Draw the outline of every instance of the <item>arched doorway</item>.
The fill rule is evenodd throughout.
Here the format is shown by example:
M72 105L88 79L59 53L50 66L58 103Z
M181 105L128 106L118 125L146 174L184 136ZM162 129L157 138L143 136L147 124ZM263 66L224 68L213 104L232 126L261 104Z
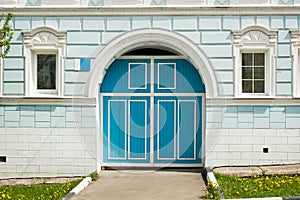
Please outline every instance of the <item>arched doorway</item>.
M107 70L104 78L100 87L100 105L103 135L102 140L103 152L102 161L105 165L114 166L186 166L202 166L203 129L204 123L203 115L205 96L205 87L199 74L194 66L179 53L171 49L156 46L155 48L137 48L123 54L120 58L114 60Z

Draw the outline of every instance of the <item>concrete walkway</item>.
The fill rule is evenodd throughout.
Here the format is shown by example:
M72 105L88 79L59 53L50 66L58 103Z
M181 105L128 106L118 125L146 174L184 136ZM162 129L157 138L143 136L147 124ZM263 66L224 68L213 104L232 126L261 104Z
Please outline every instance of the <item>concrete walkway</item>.
M108 170L100 172L100 177L98 181L90 185L84 190L76 196L71 199L74 200L120 200L118 199L127 200L199 200L206 192L206 187L203 180L201 172L197 171L163 171L125 170Z

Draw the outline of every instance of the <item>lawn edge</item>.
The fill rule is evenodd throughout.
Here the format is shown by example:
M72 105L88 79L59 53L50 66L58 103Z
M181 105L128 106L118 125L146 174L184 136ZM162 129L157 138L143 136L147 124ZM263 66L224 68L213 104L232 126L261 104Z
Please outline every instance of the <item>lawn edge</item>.
M266 197L262 198L248 198L232 199L226 199L229 200L299 200L300 198L300 197ZM207 175L207 181L212 183L214 187L216 187L218 189L218 193L221 200L224 200L225 198L221 191L221 189L214 174L214 172L208 172Z
M61 199L64 200L68 200L72 198L74 196L78 194L83 190L92 182L92 178L89 176L87 177L86 177L74 188L63 198Z
M207 181L213 184L214 187L217 188L219 197L221 200L225 199L224 195L222 194L221 189L217 181L216 177L215 177L213 172L207 172Z

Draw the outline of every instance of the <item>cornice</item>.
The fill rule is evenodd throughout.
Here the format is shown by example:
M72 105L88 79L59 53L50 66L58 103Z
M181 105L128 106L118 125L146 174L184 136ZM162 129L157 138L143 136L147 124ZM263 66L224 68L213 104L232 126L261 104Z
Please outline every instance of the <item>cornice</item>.
M258 16L279 16L283 15L286 16L291 15L295 16L300 15L300 6L223 6L183 7L185 6L177 7L166 6L164 7L60 7L14 7L10 7L1 7L0 12L4 13L11 12L16 16L249 16L253 15Z

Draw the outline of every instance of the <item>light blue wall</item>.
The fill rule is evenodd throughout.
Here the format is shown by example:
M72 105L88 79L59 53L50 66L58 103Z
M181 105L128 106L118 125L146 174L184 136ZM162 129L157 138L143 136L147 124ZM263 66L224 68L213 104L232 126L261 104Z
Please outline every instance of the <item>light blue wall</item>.
M75 106L76 107L68 106L0 106L0 128L6 127L7 128L16 128L20 127L33 128L96 128L96 121L95 114L96 116L95 107Z
M65 65L65 83L64 87L66 96L84 96L84 91L89 71L75 70L75 59L91 59L91 63L103 48L114 39L125 33L133 30L157 28L174 31L190 40L203 51L211 63L217 78L220 96L234 96L234 71L232 37L232 32L253 25L259 25L271 30L277 30L278 34L276 62L272 67L276 67L276 83L275 87L277 96L292 96L292 73L290 35L289 31L292 29L298 29L300 20L298 16L173 16L157 16L153 17L149 16L123 17L84 17L73 17L14 17L13 24L15 35L12 44L11 51L8 56L3 62L4 71L3 74L3 88L4 94L20 95L24 94L24 63L22 30L29 30L41 26L48 26L60 31L67 31L67 41ZM17 76L12 78L10 75L15 72Z
M206 123L206 128L210 128L237 129L253 129L251 128L260 129L287 129L300 128L300 107L298 106L262 106L209 106L205 109L207 110Z

